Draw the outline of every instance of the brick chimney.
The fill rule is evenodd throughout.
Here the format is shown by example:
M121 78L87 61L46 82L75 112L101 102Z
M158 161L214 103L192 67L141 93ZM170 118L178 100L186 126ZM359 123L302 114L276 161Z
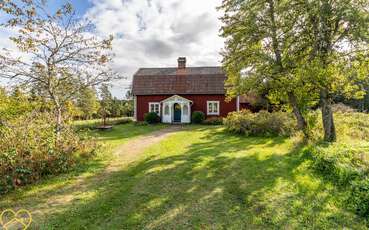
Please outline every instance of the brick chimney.
M177 71L177 75L185 75L186 73L186 57L179 57L178 60L178 67L176 73Z
M178 69L185 69L186 67L186 57L179 57L178 60Z

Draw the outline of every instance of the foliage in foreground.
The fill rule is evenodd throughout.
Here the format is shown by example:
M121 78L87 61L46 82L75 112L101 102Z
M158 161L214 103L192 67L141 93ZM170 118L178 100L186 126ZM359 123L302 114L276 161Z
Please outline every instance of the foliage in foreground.
M155 124L160 122L160 117L156 114L158 113L152 112L148 112L150 113L146 113L144 116L144 121L149 124Z
M205 119L202 123L202 124L207 125L222 125L223 123L223 118L221 117L212 117Z
M368 157L369 149L369 145L358 145L336 144L328 146L312 146L307 149L307 151L313 160L313 168L333 183L343 187L345 190L349 191L349 195L347 202L351 208L359 215L369 219L369 155Z
M41 178L49 175L53 175L65 172L72 168L80 158L85 158L93 155L97 147L93 141L82 138L75 133L72 128L67 126L63 128L58 139L55 130L55 123L52 118L53 116L48 113L32 112L15 118L0 126L0 193L5 193L17 187L35 182Z
M323 137L318 135L319 131L322 127L321 122L317 122L312 134L315 138L310 146L305 150L313 160L313 169L317 172L322 175L328 180L339 186L349 193L349 195L346 202L353 211L359 215L364 217L369 221L369 141L369 115L364 113L342 112L338 112L334 114L337 121L337 130L339 134L338 138L339 142L333 144L321 143L317 142Z
M198 124L202 123L205 119L205 114L201 111L194 111L192 114L192 115L191 119L193 123Z
M276 112L270 113L266 111L262 111L258 113L253 113L247 110L243 110L239 112L233 112L229 114L227 118L224 119L224 123L227 130L234 133L242 134L248 136L290 136L296 131L296 123L292 115L288 113L282 112Z

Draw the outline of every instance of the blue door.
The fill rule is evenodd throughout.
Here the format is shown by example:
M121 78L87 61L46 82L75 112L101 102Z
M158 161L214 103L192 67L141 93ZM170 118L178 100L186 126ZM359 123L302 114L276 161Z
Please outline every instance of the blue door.
M174 122L181 122L181 107L180 105L176 103L175 105L174 103Z

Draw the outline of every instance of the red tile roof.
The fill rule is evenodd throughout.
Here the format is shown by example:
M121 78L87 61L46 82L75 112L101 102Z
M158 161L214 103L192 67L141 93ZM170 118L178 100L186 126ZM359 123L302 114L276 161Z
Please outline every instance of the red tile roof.
M224 83L226 76L221 67L188 67L184 69L172 68L142 68L137 71L133 78L133 95L152 95L175 94L225 94Z

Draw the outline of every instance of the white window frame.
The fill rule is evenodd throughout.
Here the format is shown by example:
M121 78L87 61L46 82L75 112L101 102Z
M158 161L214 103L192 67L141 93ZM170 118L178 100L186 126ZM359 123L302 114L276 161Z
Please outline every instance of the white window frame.
M207 115L219 115L220 113L220 102L218 101L207 101ZM209 105L211 104L217 104L217 108L218 108L217 112L210 112L209 109Z
M158 105L158 113L157 113L160 117L160 113L161 107L159 102L149 102L149 112L156 112L157 111L152 111L151 108L151 107L153 104L155 108L155 105Z

